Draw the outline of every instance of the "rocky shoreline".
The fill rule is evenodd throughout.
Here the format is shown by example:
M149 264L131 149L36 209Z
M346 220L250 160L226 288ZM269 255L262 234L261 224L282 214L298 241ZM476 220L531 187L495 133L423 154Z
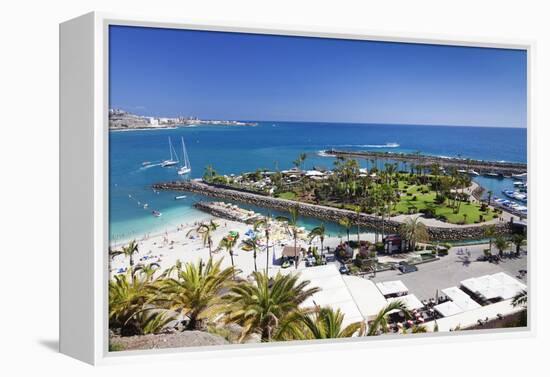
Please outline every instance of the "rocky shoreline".
M330 207L299 202L244 192L233 189L218 187L207 184L198 179L189 181L180 181L165 183L160 183L153 185L154 189L163 190L192 192L216 198L240 202L271 209L287 211L291 208L297 208L301 216L312 217L337 223L341 218L348 217L353 223L372 230L384 231L386 233L396 233L402 223L397 221L387 219L383 222L379 217L366 214L358 214L353 211ZM454 227L443 227L427 226L431 239L442 241L457 241L483 239L486 228L490 225L484 224L477 225L458 225ZM508 222L494 224L497 234L507 234L512 232L512 226Z

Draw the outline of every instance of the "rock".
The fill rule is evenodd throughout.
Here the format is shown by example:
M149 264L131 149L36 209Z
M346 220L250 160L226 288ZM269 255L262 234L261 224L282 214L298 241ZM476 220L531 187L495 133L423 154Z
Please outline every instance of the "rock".
M111 344L115 344L124 350L136 350L159 349L167 348L190 347L204 346L221 345L230 344L227 340L222 337L205 332L199 331L185 331L172 334L157 334L123 337L114 336L110 338Z
M380 231L383 227L386 234L398 232L401 223L393 220L385 220L382 228L382 220L378 217L362 213L358 214L353 211L319 205L304 203L247 192L224 186L209 184L196 180L156 184L152 186L156 189L194 192L212 197L241 202L254 205L259 207L270 208L287 212L291 208L297 208L300 215L317 218L337 223L342 217L348 217L353 223L372 230L376 229ZM469 226L451 227L442 227L426 226L432 240L445 241L453 241L484 238L485 230L490 225L483 224ZM509 223L494 224L497 234L507 234L511 232L511 227ZM199 202L195 206L208 212L210 207ZM211 214L221 216L220 212Z

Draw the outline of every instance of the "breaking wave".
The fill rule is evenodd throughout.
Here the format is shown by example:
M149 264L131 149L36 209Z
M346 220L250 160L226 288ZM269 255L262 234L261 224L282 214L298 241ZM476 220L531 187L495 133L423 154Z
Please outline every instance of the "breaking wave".
M372 148L396 148L400 147L400 144L393 142L387 142L389 143L381 144L349 144L339 145L342 147L353 147Z

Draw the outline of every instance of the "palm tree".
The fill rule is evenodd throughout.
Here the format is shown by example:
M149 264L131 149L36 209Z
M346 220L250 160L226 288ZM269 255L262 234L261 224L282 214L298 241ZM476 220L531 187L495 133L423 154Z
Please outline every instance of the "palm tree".
M267 342L272 340L280 325L297 312L301 304L315 293L319 292L319 288L314 287L306 288L311 282L306 280L299 282L299 274L278 275L271 279L265 273L253 272L254 281L231 285L230 291L224 298L226 305L224 312L224 322L229 323L236 323L243 327L241 338L242 340L253 334L260 334L262 342Z
M269 262L269 250L270 228L269 219L268 217L264 217L259 220L257 220L254 224L254 231L257 231L260 226L263 226L265 230L266 242L266 274L268 274Z
M166 302L168 308L177 311L189 318L188 329L199 329L204 327L204 321L217 314L221 307L222 303L222 294L227 288L234 271L233 267L223 269L220 267L223 259L213 263L213 259L209 259L205 265L201 259L196 264L188 263L178 270L175 277L166 279L161 284L161 301Z
M358 205L355 209L357 225L357 235L358 247L360 247L361 246L360 241L360 221L361 207L359 206Z
M513 298L512 300L512 304L514 307L521 306L526 307L527 305L528 299L528 295L526 290L522 290L516 294Z
M208 246L210 258L212 258L212 247L213 243L212 239L212 235L217 229L219 225L212 220L208 224L204 223L200 223L197 227L188 231L186 235L188 237L194 233L200 236L203 242L203 246Z
M524 234L520 233L514 233L511 238L511 242L515 245L516 249L516 257L519 257L521 252L521 246L525 244L526 238Z
M339 224L345 228L346 229L347 237L347 241L349 245L350 239L350 231L351 225L352 227L351 221L348 217L344 217L339 220Z
M139 272L143 274L145 276L146 280L152 281L155 273L160 267L161 266L157 263L151 263L146 265L140 264L138 264L134 270L134 274Z
M258 244L258 240L256 236L254 236L254 237L243 240L242 243L245 247L246 246L253 251L254 264L254 268L257 273L257 265L256 261L257 255L257 251L259 247Z
M290 216L288 217L280 216L276 218L278 221L282 221L286 223L287 229L292 235L294 242L294 248L295 254L294 258L295 262L295 268L298 269L298 255L297 241L299 233L298 232L298 220L299 212L298 207L290 207L289 212Z
M487 193L488 197L488 203L489 205L491 204L492 194L493 196L493 191L489 190Z
M300 164L302 171L303 169L303 165L307 157L307 154L306 153L301 153L299 156Z
M499 251L499 257L502 258L503 256L503 252L509 245L509 241L504 238L501 236L497 236L497 237L495 240L495 245L496 247Z
M134 254L138 253L139 252L138 247L138 243L134 240L133 240L127 245L122 247L122 249L117 251L111 251L111 256L112 258L121 254L129 258L129 263L132 268L134 264L133 258Z
M409 249L414 250L417 242L427 242L430 237L427 228L423 222L419 221L418 217L414 218L408 218L400 227L399 231L402 237L409 242Z
M208 182L210 180L216 176L217 174L212 165L209 165L205 167L205 171L203 177L204 180Z
M345 327L342 326L344 315L339 309L335 310L329 307L317 308L313 311L304 312L300 311L288 319L280 328L274 338L282 340L302 340L321 339L344 338L351 337L355 335L362 336L365 334L366 326L363 321L352 323Z
M324 223L321 223L320 225L312 229L309 234L308 237L311 243L315 238L319 238L321 245L321 255L323 255L324 244L325 234L326 231Z
M233 248L236 246L239 236L238 232L236 235L231 235L231 234L224 237L221 241L219 245L221 248L225 248L228 253L230 254L231 262L233 268L234 270L234 265Z
M109 282L109 327L116 328L120 328L123 334L132 335L141 333L141 327L137 320L136 315L143 311L146 305L152 301L154 286L152 282L144 276L140 274L136 274L131 268L127 273L114 276Z
M400 300L397 300L392 302L380 310L376 317L369 325L367 336L372 336L377 335L381 332L386 334L388 330L388 323L387 319L389 313L395 310L399 310L403 312L406 318L410 318L410 313L406 306L404 302Z
M495 225L490 225L485 228L484 235L486 237L489 239L489 251L491 254L492 250L492 247L493 239L495 236L497 234Z

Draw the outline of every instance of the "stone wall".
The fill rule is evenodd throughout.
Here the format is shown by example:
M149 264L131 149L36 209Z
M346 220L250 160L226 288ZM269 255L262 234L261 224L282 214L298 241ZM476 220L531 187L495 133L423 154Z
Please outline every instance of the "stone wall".
M372 230L382 231L386 233L397 233L402 223L386 219L383 223L380 217L364 214L358 214L353 211L324 206L298 202L284 199L265 196L229 189L212 186L197 180L191 181L182 181L154 184L154 188L160 190L189 191L212 197L255 205L259 207L270 208L287 212L291 208L297 208L300 215L338 223L341 218L348 217L353 223ZM482 239L488 225L479 224L470 226L442 227L429 226L428 231L432 240L449 241L454 241L472 239ZM509 223L500 223L495 225L497 233L506 234L511 232L511 227Z

